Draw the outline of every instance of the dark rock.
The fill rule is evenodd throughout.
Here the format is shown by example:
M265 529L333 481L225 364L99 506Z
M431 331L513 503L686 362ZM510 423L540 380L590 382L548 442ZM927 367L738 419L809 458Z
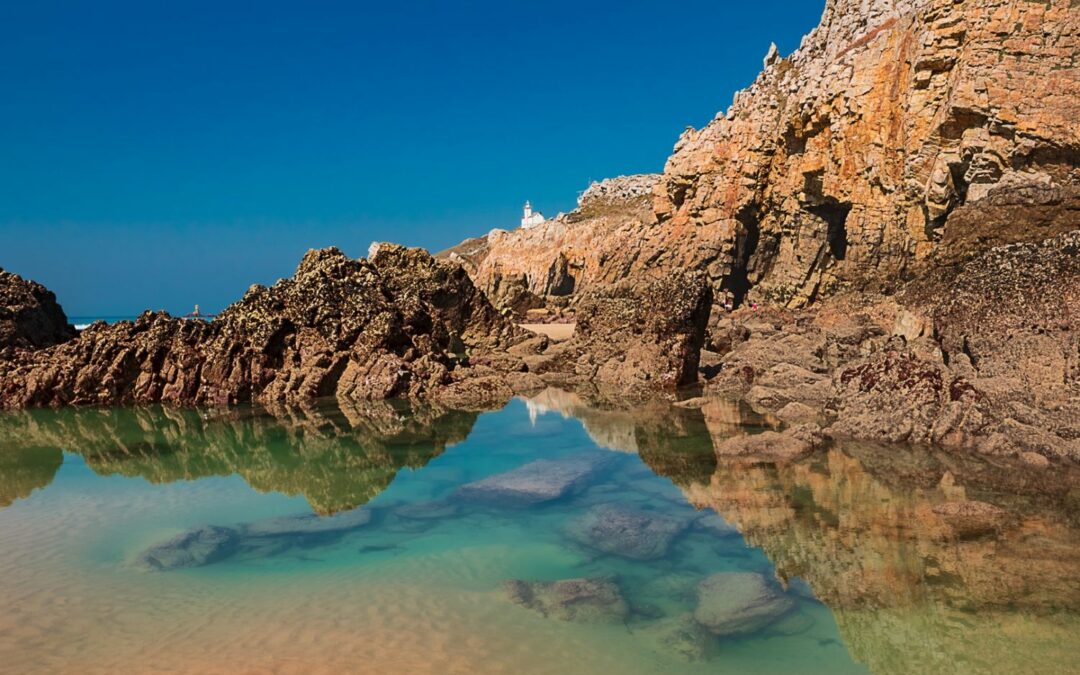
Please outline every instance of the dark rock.
M579 543L602 552L639 560L651 560L661 558L666 554L675 538L689 526L689 520L676 518L641 510L634 510L612 505L603 505L593 509L568 526L568 535Z
M201 566L217 562L231 555L236 549L239 539L236 531L229 528L213 526L202 526L182 533L167 541L150 547L139 556L136 562L138 566L148 570L162 571Z
M793 600L783 594L761 574L749 572L726 572L712 575L701 582L698 588L698 604L693 617L714 634L724 636L744 635L755 632L775 621L793 608L795 604Z
M464 485L456 493L458 497L466 500L504 506L527 506L556 500L578 491L610 460L602 454L590 454L558 459L536 460L516 469Z
M458 265L433 260L425 251L382 244L370 261L349 259L335 248L309 251L292 277L269 287L255 286L211 322L179 320L162 313L145 313L133 322L95 325L63 344L0 361L0 407L127 404L164 402L188 405L294 401L330 396L346 399L383 399L400 396L421 397L453 384L455 402L481 395L485 404L507 401L511 395L510 387L493 382L471 389L465 385L473 371L466 360L506 348L528 336L495 310ZM6 339L48 345L68 337L62 315L47 291L24 289L24 295L38 303L32 311L18 309L28 302L3 298L12 317L0 324L10 335ZM496 372L483 368L478 373L488 379Z
M57 302L54 294L41 285L0 269L0 355L11 349L39 349L68 341L76 336L76 330L68 322L65 314Z
M550 582L532 582L513 580L503 583L503 589L512 603L540 613L545 617L566 621L589 622L616 622L624 620L630 611L615 582L605 579L582 578Z
M648 391L669 391L697 380L697 371L712 299L712 291L703 275L676 271L660 278L628 281L612 286L598 288L583 296L578 306L574 335L560 351L560 363L603 388L615 389L629 393Z

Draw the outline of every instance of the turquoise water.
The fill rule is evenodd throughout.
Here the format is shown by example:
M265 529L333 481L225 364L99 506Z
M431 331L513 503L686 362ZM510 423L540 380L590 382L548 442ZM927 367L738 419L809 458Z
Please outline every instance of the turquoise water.
M968 655L965 641L995 640L977 611L965 610L970 629L953 645L955 595L975 600L976 587L952 588L944 602L928 584L927 556L941 569L961 544L920 532L906 538L885 530L886 514L918 513L925 494L869 478L870 455L836 450L795 466L717 466L711 442L724 435L756 432L768 422L729 405L705 413L654 408L625 412L598 411L573 402L556 410L546 401L514 401L502 411L480 414L388 406L279 412L245 410L222 413L152 409L10 413L0 421L0 591L7 600L0 624L0 670L7 672L202 672L825 673L910 672L929 663L964 664L948 672L976 672L988 666ZM988 622L1017 641L1034 630L1045 665L1063 666L1075 646L1074 591L1058 603L988 612ZM145 557L179 534L209 525L224 528L235 540L204 561L150 570ZM544 470L514 484L533 491L538 475L587 464L591 471L533 503L476 489L539 461ZM745 582L759 583L768 599L749 608L701 590L709 578ZM1044 530L1059 561L1075 530ZM542 584L576 579L590 579L583 597ZM897 654L899 634L937 661ZM1072 588L1077 573L1068 557L1055 582ZM319 518L281 521L305 513Z

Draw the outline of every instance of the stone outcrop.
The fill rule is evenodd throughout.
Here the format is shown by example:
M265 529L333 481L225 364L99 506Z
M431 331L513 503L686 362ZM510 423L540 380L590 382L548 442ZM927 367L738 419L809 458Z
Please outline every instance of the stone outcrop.
M457 497L464 500L502 506L532 506L560 499L580 491L607 463L608 458L600 454L589 454L557 459L543 459L534 461L511 471L499 474L461 486L456 493Z
M211 322L180 320L161 313L145 313L136 320L110 326L98 322L64 344L27 353L24 358L0 361L0 405L7 407L156 403L224 405L247 401L275 402L303 400L326 396L359 400L428 395L461 382L498 375L491 367L467 364L518 342L526 336L499 314L458 265L434 261L425 251L384 244L370 260L351 260L334 248L308 252L293 277L269 287L255 286ZM510 390L491 382L480 392L507 400Z
M626 394L673 391L680 386L695 383L713 294L703 275L673 272L658 278L625 282L611 286L599 287L584 296L578 306L575 332L572 339L549 348L539 359L527 360L531 368L542 375L546 372L572 373L576 379L594 383L597 387L621 391Z
M75 338L76 331L68 321L54 294L39 284L25 280L18 276L0 269L0 358L16 349L34 349L52 346Z
M497 229L482 237L469 240L437 255L464 264L479 287L485 291L497 306L517 311L574 298L599 286L611 285L628 277L636 268L637 245L627 246L647 235L641 225L654 222L651 192L659 175L639 175L606 180L592 185L580 196L578 209L532 228L509 231Z

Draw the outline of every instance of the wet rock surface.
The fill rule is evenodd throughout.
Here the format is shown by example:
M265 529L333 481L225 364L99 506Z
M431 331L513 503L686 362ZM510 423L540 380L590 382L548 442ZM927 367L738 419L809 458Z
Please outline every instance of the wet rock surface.
M775 621L794 607L794 601L783 595L775 585L758 573L726 572L713 575L702 581L698 588L698 605L693 615L696 621L716 635L729 636L752 633Z
M620 592L618 585L609 579L591 578L583 578L548 582L531 582L518 580L504 581L503 590L510 601L520 606L537 612L546 617L563 621L598 623L623 621L629 613L629 607Z
M674 541L690 524L689 520L675 518L665 515L613 505L602 505L595 508L568 526L567 534L573 541L600 552L638 560L655 560L665 556Z
M463 500L500 506L523 507L561 499L578 491L611 460L601 454L590 454L552 460L544 459L534 461L516 469L464 485L456 491L456 496Z
M631 397L673 391L680 386L695 382L713 294L703 275L674 272L654 279L598 288L583 297L578 307L574 334L569 341L547 348L534 370L540 374L562 375Z

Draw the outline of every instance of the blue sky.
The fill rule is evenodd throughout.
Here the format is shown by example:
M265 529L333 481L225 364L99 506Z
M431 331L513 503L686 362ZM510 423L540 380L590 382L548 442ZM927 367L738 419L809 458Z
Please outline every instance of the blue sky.
M495 227L515 226L526 198L549 215L570 209L589 181L619 174L659 171L683 127L704 125L755 77L772 40L786 56L819 20L824 1L760 0L754 3L682 2L350 2L56 2L0 2L0 267L42 282L55 291L69 315L133 314L147 307L186 313L195 302L215 311L242 295L247 286L289 276L307 248L335 245L358 257L374 239L395 241L436 251Z

